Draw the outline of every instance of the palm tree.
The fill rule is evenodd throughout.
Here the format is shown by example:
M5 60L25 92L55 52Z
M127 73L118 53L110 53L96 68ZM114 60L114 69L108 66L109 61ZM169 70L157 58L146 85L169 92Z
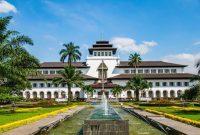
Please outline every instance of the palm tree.
M196 64L196 68L198 68L198 75L200 75L200 59Z
M33 43L32 39L27 36L22 35L21 36L19 32L11 30L8 30L7 27L9 25L10 21L13 18L10 16L6 17L0 17L0 80L5 80L7 81L2 84L0 84L0 91L1 93L4 88L4 92L8 93L13 94L13 92L20 91L30 87L31 86L29 81L27 78L27 76L36 72L37 67L39 67L39 61L27 51L24 47L24 45L33 45Z
M119 94L120 96L123 90L123 87L119 85L117 85L115 86L111 89L111 93L112 92L114 96L118 98Z
M135 76L128 81L126 85L126 88L130 89L135 91L136 95L136 101L139 101L139 91L144 91L142 90L148 89L152 87L151 83L150 83L141 77L137 75L138 76Z
M67 57L67 59L68 65L71 66L72 62L76 62L76 61L81 59L81 54L79 50L80 47L79 46L75 46L74 43L70 42L71 43L65 44L62 45L66 48L64 50L63 48L60 52L61 57L60 60L62 62L64 62Z
M137 74L136 71L137 67L138 67L142 60L140 56L140 54L136 53L132 54L130 54L129 59L129 63L128 64L133 67L135 68L135 74Z
M67 85L68 89L68 101L70 102L72 100L72 96L71 89L73 85L75 85L81 87L82 87L83 83L83 79L81 75L81 71L77 70L76 69L76 68L72 66L68 66L63 69L65 70L60 70L59 73L61 76L62 77L57 77L53 79L53 83L56 84L60 84L65 83Z
M82 88L82 90L86 92L87 96L87 102L89 99L89 95L93 95L92 94L94 90L94 88L92 86L88 85L84 85Z

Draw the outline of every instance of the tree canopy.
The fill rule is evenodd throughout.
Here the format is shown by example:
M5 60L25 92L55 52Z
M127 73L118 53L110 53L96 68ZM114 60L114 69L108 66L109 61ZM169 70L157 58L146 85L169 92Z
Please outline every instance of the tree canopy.
M7 17L1 17L0 20L0 81L1 79L0 88L0 93L18 94L20 90L23 90L31 87L29 80L27 78L28 75L31 75L36 73L36 69L38 68L39 64L39 60L32 55L25 49L25 45L33 45L33 43L32 39L27 36L23 35L21 35L18 31L12 30L8 30L8 26L12 18L13 17L9 16Z

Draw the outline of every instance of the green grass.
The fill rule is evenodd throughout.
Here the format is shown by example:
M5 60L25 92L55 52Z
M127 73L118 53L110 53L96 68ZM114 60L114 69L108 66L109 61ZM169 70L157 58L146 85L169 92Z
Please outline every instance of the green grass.
M187 112L173 108L174 107L166 106L165 107L163 106L158 107L160 106L138 106L141 108L150 109L162 112L171 114L176 115L181 117L186 118L197 121L200 121L200 111L196 112L198 111L193 111ZM192 108L199 108L200 110L200 107L195 106L193 107ZM190 108L192 107L183 107L186 108ZM128 103L130 105L134 103Z
M60 106L56 107L43 107L35 111L29 112L21 112L11 113L10 110L12 109L1 109L0 112L0 125L6 124L9 123L20 120L32 117L33 116L34 116L50 112L63 108L65 106Z
M33 116L35 116L50 112L61 109L67 106L66 103L60 103L60 104L56 106L42 107L34 111L30 112L20 112L12 113L9 111L13 108L8 107L4 108L0 108L0 125L6 124L9 123L20 120L32 117ZM88 103L76 102L74 103L70 103L70 105L68 106L75 105L85 105ZM23 109L26 109L24 106ZM20 109L19 107L18 109Z

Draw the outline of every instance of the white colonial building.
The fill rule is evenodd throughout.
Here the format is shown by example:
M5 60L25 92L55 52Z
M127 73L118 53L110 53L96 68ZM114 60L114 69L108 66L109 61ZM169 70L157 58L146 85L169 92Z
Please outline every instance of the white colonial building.
M190 80L193 74L185 73L184 71L185 65L164 62L162 61L142 61L137 69L137 71L132 67L128 65L128 61L120 61L120 58L116 55L117 49L112 47L114 46L108 42L110 41L97 41L89 50L89 54L85 62L77 62L72 64L78 69L82 71L82 75L84 79L84 83L87 85L91 85L95 90L93 93L92 98L97 98L101 96L102 92L102 77L103 81L104 90L108 98L114 98L111 90L116 84L124 86L129 79L135 75L135 72L152 83L153 87L140 93L141 97L160 98L174 98L178 97L178 96L192 85ZM39 71L42 75L29 77L32 84L32 90L25 90L22 95L27 98L66 98L68 89L65 84L57 85L52 84L52 78L60 76L57 71L62 70L68 63L56 62L45 62L41 64ZM73 97L76 98L85 98L88 96L78 87L74 86L72 89ZM135 98L134 90L127 90L122 92L121 98Z

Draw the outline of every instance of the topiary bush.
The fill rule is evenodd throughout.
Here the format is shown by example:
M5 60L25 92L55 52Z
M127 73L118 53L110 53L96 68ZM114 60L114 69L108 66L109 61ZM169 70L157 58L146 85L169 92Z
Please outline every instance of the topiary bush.
M10 104L10 103L22 100L22 97L9 95L9 94L0 93L0 103L1 105L6 104Z

